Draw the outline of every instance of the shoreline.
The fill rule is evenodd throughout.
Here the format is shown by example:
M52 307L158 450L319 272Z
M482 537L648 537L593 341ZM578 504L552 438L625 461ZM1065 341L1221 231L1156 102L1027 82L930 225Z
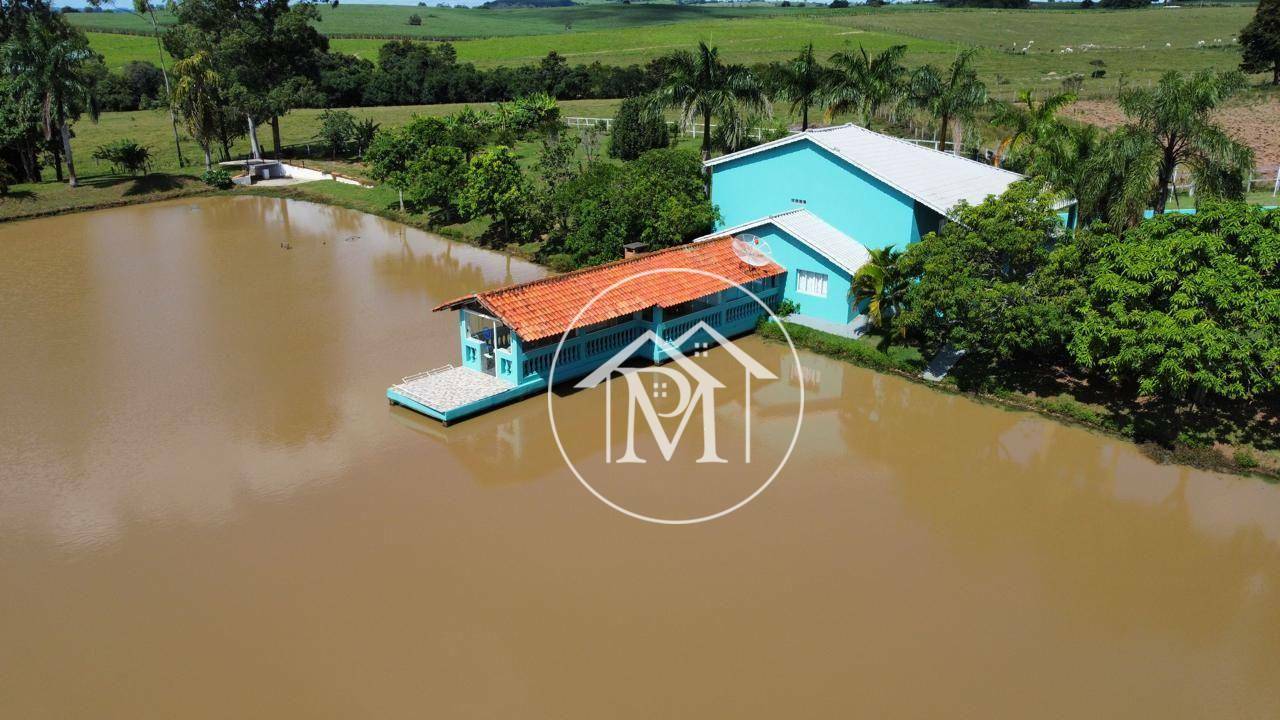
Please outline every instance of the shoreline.
M232 196L245 195L298 200L339 207L373 215L453 240L466 243L483 249L536 263L531 254L522 252L514 245L507 248L488 247L481 244L476 236L454 228L437 226L416 216L370 202L351 201L326 193L307 190L305 182L294 185L260 187L256 186L242 187L223 190L207 186L197 179L192 179L199 187L185 187L165 192L147 193L132 197L120 197L74 205L7 214L0 213L0 224L67 215L193 197L220 195ZM0 198L0 208L5 203L22 203L22 198ZM165 177L191 177L172 173L151 173L150 175Z
M873 372L895 376L942 393L966 397L976 402L1014 412L1029 412L1068 426L1075 426L1128 442L1158 464L1169 464L1257 479L1271 485L1280 484L1280 469L1261 463L1252 467L1242 466L1213 446L1163 445L1151 440L1140 440L1102 417L1090 418L1086 414L1095 414L1087 406L1074 400L1066 402L1026 395L1012 391L997 392L962 390L949 378L936 382L925 380L916 369L907 369L886 358L862 357L861 353L835 352L831 343L844 343L844 338L784 321L796 347ZM765 342L782 343L781 334L772 323L763 323L756 332ZM1082 411L1077 413L1067 412L1065 407L1078 407Z
M1029 412L1066 425L1077 426L1131 443L1157 463L1177 465L1259 479L1269 484L1280 484L1280 469L1261 463L1252 467L1240 465L1213 446L1162 445L1150 440L1141 440L1101 417L1087 417L1096 414L1087 406L1074 400L1065 402L1025 395L1012 391L998 392L961 390L950 378L936 383L924 380L917 369L901 366L877 351L852 353L833 350L829 343L841 343L844 339L816 330L787 323L797 346L812 352L871 371L896 376L939 392L963 396L978 402L1010 411ZM165 194L155 194L0 218L0 223L21 221L191 197L219 195L229 196L246 195L312 202L369 214L486 250L537 263L528 254L519 252L514 245L507 249L485 247L466 233L450 228L441 228L392 208L381 208L374 204L349 201L324 193L307 191L304 183L298 185L242 188L223 190L207 187L180 190ZM764 324L756 331L765 342L779 342L779 335L771 324ZM1067 412L1066 407L1079 407L1081 412Z
M222 191L206 186L196 188L185 188L162 194L158 193L87 203L83 205L44 209L26 213L0 216L0 223L18 222L107 209L159 202L170 200L216 194ZM19 201L12 198L4 198L8 200Z

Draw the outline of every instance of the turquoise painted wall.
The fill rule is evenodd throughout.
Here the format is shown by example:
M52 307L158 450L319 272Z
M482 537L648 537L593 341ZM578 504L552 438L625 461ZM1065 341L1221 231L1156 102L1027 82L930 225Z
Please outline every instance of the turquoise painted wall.
M852 285L849 274L815 251L772 224L766 224L750 231L769 243L771 259L787 270L783 295L783 299L790 300L800 306L799 314L846 325L855 317L848 296ZM800 293L797 288L798 270L827 274L827 294L825 298Z
M803 207L871 249L895 246L903 248L937 226L937 214L809 141L797 141L713 167L712 200L723 216L719 228L729 227L770 215Z

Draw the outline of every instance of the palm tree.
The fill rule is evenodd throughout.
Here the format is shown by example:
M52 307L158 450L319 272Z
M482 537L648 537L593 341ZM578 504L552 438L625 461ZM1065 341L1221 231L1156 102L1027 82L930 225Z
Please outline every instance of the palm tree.
M895 318L903 311L903 303L911 281L903 274L899 262L903 253L891 247L870 251L870 260L859 269L853 278L850 295L856 307L865 303L870 326L882 335L881 349L887 347L893 339L905 337L906 325L895 327Z
M165 55L158 21L156 17L154 5L148 0L133 0L133 12L138 16L148 18L152 26L157 45L158 57L167 97L172 94L169 75L165 65ZM184 160L180 143L176 117L171 106L169 111L171 125L179 167L184 167Z
M667 57L665 78L652 97L652 102L658 107L675 107L680 109L684 122L701 119L703 134L701 153L704 162L710 159L712 148L711 126L713 118L726 122L733 122L744 114L766 111L767 103L759 81L747 67L735 64L726 65L721 60L717 49L700 41L696 52L676 51Z
M778 99L790 102L792 111L799 109L802 116L802 131L807 130L809 123L809 109L819 103L821 93L825 84L826 69L815 58L813 44L809 43L802 49L800 54L782 67L776 80L777 84L776 92Z
M201 51L175 63L174 72L177 79L171 98L172 108L182 116L189 132L203 150L206 171L212 168L211 148L219 133L221 124L222 89L223 79L213 68L209 54Z
M828 120L837 113L858 112L865 127L870 128L881 108L900 99L906 91L907 70L901 61L906 51L906 45L895 45L871 57L864 47L860 46L858 52L839 52L832 56L827 85L824 89L824 100L827 107L826 116Z
M960 53L946 71L941 71L931 65L922 66L913 73L910 83L910 95L914 104L928 112L940 122L939 137L940 149L945 149L950 122L954 119L971 120L976 111L985 105L987 98L987 91L971 64L976 50L970 47Z
M86 111L95 123L99 112L93 94L95 82L89 65L99 57L90 50L86 37L60 20L50 20L33 13L28 16L25 32L15 34L3 47L4 69L16 81L17 91L35 99L39 107L45 140L51 140L55 129L60 135L62 153L67 167L69 186L75 189L78 185L71 145L70 124Z
M1217 72L1205 69L1188 76L1176 71L1167 72L1154 87L1123 90L1118 102L1128 120L1120 132L1126 141L1143 150L1136 155L1145 161L1134 168L1152 190L1152 204L1157 214L1165 211L1175 171L1180 165L1188 170L1199 195L1242 199L1249 172L1253 169L1254 155L1249 147L1232 139L1210 116L1214 110L1245 86L1245 77L1238 72Z
M1017 103L995 102L992 124L1006 130L995 154L993 164L998 168L1007 154L1016 148L1019 142L1029 143L1034 150L1051 142L1065 131L1065 127L1056 116L1060 110L1075 101L1076 97L1073 93L1060 93L1049 96L1037 105L1033 90L1025 90L1019 93Z
M1159 163L1158 152L1149 137L1135 133L1118 130L1107 135L1099 135L1091 148L1078 148L1078 185L1077 196L1081 219L1087 222L1095 220L1104 221L1115 231L1133 227L1140 221L1152 198L1152 171Z

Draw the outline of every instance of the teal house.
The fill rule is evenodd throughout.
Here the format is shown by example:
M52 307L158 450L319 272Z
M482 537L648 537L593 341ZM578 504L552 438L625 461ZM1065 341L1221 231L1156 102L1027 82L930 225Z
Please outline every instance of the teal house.
M857 335L860 331L859 313L848 298L853 275L870 257L869 250L893 247L901 249L942 226L951 210L962 201L974 205L1003 192L1022 175L851 125L813 129L708 161L711 172L712 201L721 214L721 227L699 241L729 236L755 236L771 259L787 271L783 296L801 308L792 320L842 335Z
M467 294L439 305L434 311L456 311L461 364L445 366L407 377L386 391L389 401L447 424L545 390L550 385L598 375L625 362L660 363L681 358L690 349L724 344L725 339L753 331L760 317L779 305L785 270L772 260L744 261L735 240L723 237L696 244L681 245L535 281Z
M387 389L388 401L448 424L575 379L590 385L628 363L680 362L687 350L727 344L725 339L753 331L761 317L788 300L800 307L790 320L844 336L857 337L866 323L849 297L853 278L879 248L904 247L941 227L958 203L979 204L1021 178L1018 174L926 148L851 124L800 133L710 161L712 198L722 217L716 231L687 244L517 285L474 292L439 305L435 310L456 312L460 362L409 376Z

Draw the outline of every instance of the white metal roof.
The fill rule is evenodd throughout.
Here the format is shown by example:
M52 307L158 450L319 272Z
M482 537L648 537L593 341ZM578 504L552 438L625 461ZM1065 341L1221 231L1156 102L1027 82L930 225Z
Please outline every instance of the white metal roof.
M697 238L694 243L737 234L765 224L773 224L813 249L851 275L870 260L870 255L866 247L805 209L797 209L758 219Z
M945 215L962 200L975 205L981 203L990 195L1000 195L1023 175L915 144L905 140L874 132L853 124L813 129L741 151L709 160L706 164L712 166L801 140L809 140L886 184L939 213Z

